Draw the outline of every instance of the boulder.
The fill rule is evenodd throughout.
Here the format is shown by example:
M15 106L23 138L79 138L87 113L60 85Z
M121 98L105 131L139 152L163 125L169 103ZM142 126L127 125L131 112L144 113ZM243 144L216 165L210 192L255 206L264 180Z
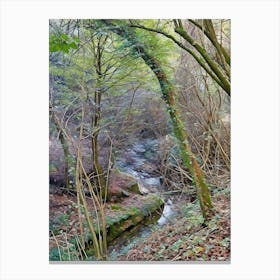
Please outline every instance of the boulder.
M125 197L129 196L129 193L134 193L143 195L148 193L148 191L141 183L137 178L127 173L119 171L118 169L115 169L111 171L111 172L109 180L110 184L109 185L110 201L112 202L116 202L120 201Z
M109 243L124 233L132 229L142 223L147 223L147 219L155 220L154 218L158 219L160 217L164 204L163 199L158 196L154 194L149 194L146 196L134 195L133 204L125 207L116 207L116 210L108 215L106 215L107 241ZM88 256L94 255L92 240L91 234L87 233L86 238L86 252ZM98 237L97 229L96 233Z

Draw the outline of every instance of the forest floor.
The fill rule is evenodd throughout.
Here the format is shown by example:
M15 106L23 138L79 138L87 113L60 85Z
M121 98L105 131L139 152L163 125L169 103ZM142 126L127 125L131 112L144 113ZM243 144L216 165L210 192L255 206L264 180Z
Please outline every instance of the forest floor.
M215 210L212 218L207 223L203 223L203 219L199 209L198 203L191 203L185 204L181 201L180 205L176 204L181 210L179 214L167 224L161 227L155 226L151 233L138 241L123 248L113 259L119 261L230 261L230 196L228 188L216 193L213 197L213 201Z
M149 231L146 230L146 234L139 237L136 236L124 237L125 241L122 243L121 237L114 241L112 245L108 247L108 261L213 261L230 261L230 190L226 188L213 193L214 212L212 218L205 224L197 202L189 203L185 203L183 199L177 200L175 205L177 214L167 224L160 226L155 223L149 226ZM74 237L78 237L79 230L78 215L75 209L75 202L76 198L67 194L59 195L52 194L50 198L50 221L52 221L52 233L56 236L50 238L50 249L56 248L59 243L60 248L66 248L65 251L69 250L69 240ZM71 252L71 260L79 261L79 252ZM59 224L59 232L56 232L55 223ZM83 260L88 261L94 260L93 256ZM69 251L64 259L65 261L70 256ZM108 204L108 210L112 206Z

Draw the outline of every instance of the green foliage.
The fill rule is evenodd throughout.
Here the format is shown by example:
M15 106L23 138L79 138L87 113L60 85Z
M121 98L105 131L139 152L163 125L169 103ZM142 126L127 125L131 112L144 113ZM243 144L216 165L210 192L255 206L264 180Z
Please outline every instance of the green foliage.
M129 214L132 215L137 215L138 213L138 215L142 214L141 210L139 208L135 207L131 207L129 210Z
M165 37L159 34L140 29L136 28L135 31L138 37L141 41L145 47L160 63L164 71L168 76L170 81L174 81L174 72L176 68L177 64L177 60L179 57L179 52L177 52L177 46L171 41ZM144 20L138 20L138 24L143 25L149 28L152 28L162 30L166 32L171 32L170 27L173 24L170 24L170 20L156 20L152 19Z
M78 43L81 41L76 37L71 37L66 34L63 33L59 35L51 34L49 40L49 49L51 53L60 51L64 53L70 53L68 52L72 49L77 49L78 47Z
M195 204L191 203L187 203L186 205L181 208L183 209L181 209L187 221L186 228L188 230L195 226L200 225L204 223L204 219L202 215L199 210L199 204L197 203Z
M178 251L180 247L184 242L184 241L180 239L178 240L172 244L169 248L170 249L176 251Z
M52 261L61 261L62 257L61 259L61 254L59 248L55 248L51 250L49 256L49 260Z
M124 208L119 204L111 204L111 209L114 210L124 210Z
M55 163L51 162L49 164L49 171L50 173L55 172L57 171L57 167Z
M68 209L67 213L63 213L52 221L49 226L49 230L55 235L60 234L65 230L61 229L65 226L69 226L70 225L70 221L71 211L72 210Z
M58 219L59 219L59 222L63 225L69 225L70 223L70 214L64 213L60 215Z
M79 256L78 252L76 248L76 244L70 242L69 241L65 247L59 246L59 248L57 248L57 247L50 250L49 256L49 260L52 261L79 261Z

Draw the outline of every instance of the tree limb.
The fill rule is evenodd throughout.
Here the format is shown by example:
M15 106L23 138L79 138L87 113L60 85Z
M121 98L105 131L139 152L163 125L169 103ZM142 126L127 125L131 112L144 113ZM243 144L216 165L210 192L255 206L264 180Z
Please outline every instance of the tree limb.
M195 52L189 48L184 46L184 45L173 36L163 31L143 26L141 25L131 24L128 26L135 28L137 28L149 31L160 34L170 39L175 43L181 48L188 52L199 64L209 75L213 80L217 82L220 87L222 87L230 96L230 86L227 86L227 82L225 85L222 81L214 71L209 69L201 58L195 54ZM174 22L175 26L179 26L179 22L178 24L175 19ZM221 72L219 76L222 76Z

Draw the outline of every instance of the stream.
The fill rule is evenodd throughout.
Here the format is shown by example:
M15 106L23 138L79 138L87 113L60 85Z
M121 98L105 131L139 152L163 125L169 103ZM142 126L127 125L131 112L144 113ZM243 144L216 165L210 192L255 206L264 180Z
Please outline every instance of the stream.
M167 191L161 183L161 177L157 175L156 170L158 161L157 159L159 155L159 140L150 138L147 138L134 144L119 156L115 163L115 167L121 171L129 174L135 177L141 184L145 192L150 193L162 193ZM134 229L130 232L120 236L109 246L109 252L112 258L119 252L123 252L131 248L139 239L148 237L151 232L153 227L162 226L169 222L171 222L176 213L173 206L174 206L170 198L165 198L164 208L161 216L155 220L149 222L149 224L141 223Z

